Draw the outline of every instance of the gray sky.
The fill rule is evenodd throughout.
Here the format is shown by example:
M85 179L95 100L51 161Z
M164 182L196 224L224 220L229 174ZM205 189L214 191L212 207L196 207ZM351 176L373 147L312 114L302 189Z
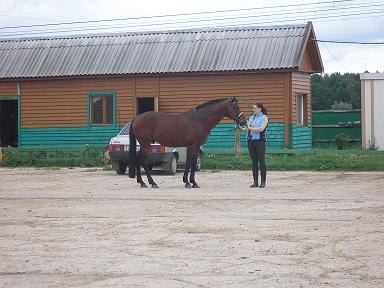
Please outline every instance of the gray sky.
M293 0L235 0L196 0L192 1L174 0L143 0L139 1L105 0L0 0L0 38L21 37L47 35L52 36L66 34L102 33L128 31L144 31L216 26L230 26L253 25L258 26L292 24L301 24L312 20L318 40L373 42L384 42L384 2L379 0L334 0L307 0L303 1ZM319 43L321 53L326 73L339 72L343 73L348 72L384 72L384 45L370 45ZM175 14L184 14L224 10L238 10L206 14L186 15L167 17L133 19L122 21L116 21L81 24L17 28L5 28L5 27L26 25L122 18L133 18Z

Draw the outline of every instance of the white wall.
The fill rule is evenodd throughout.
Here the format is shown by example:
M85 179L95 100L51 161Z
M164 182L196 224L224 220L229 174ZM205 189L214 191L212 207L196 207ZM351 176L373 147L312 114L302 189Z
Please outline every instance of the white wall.
M362 108L362 127L363 131L362 136L362 144L363 148L368 148L370 144L374 144L379 150L384 150L384 73L364 73L360 75L362 87L361 94Z
M362 105L362 118L365 117L362 120L362 129L366 132L362 134L362 144L363 148L368 148L371 142L371 95L370 97L371 89L371 80L362 82L362 85L364 82L364 98L362 95L362 101L364 101L364 105ZM364 113L363 111L364 108Z
M375 144L380 150L384 150L384 80L374 80L374 114L375 118L374 123Z

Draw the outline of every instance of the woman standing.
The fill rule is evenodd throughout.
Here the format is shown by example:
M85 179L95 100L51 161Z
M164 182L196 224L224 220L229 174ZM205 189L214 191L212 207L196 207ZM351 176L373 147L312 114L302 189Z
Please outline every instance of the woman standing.
M266 142L265 130L268 124L267 111L265 107L260 103L256 103L253 107L254 114L250 116L249 120L247 122L247 127L249 132L248 139L248 145L249 153L251 157L252 161L252 168L254 183L250 187L254 188L255 187L263 188L266 187L266 175L265 152L265 140ZM261 176L261 182L259 186L258 182L258 168L260 164Z

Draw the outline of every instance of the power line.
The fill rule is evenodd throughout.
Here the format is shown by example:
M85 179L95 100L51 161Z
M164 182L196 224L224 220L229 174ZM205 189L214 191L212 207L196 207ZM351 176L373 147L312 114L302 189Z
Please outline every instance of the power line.
M212 18L204 20L198 19L200 20L178 21L140 24L140 23L126 25L120 26L110 26L104 27L102 26L89 28L83 27L75 29L53 30L41 30L39 31L35 30L5 34L0 35L6 37L12 36L23 35L27 33L30 35L37 34L47 34L63 32L69 32L88 31L97 30L114 29L118 29L134 27L140 27L155 26L171 24L171 25L180 24L188 24L198 22L201 26L201 23L205 22L210 22L215 21L218 25L217 21L221 21L239 19L245 19L255 17L259 15L251 16L246 16L232 17L216 18ZM319 15L315 17L311 17L310 20L321 19L326 19L336 17L358 16L365 15L370 15L384 13L384 10L380 10L376 11L369 11L365 12L361 11L357 12L344 14L342 13L335 14ZM264 24L277 23L284 23L288 22L308 20L308 16L300 18L288 18L283 20L279 20L256 22L251 22L252 25ZM225 26L228 26L227 22ZM264 15L270 17L269 15Z
M345 44L354 44L371 45L383 45L384 43L384 42L369 42L351 41L343 41L327 40L311 39L312 40L318 42L328 43Z
M132 24L128 26L124 26L125 29L131 26L144 26L142 25L148 26L155 25L174 24L191 23L196 22L200 23L206 21L222 21L227 20L244 19L256 17L263 17L280 16L283 14L280 12L276 13L261 14L245 15L236 15L224 17L216 18L194 19L182 21L176 21L172 20L171 22L151 23L146 23L142 24L138 23ZM348 6L343 6L336 8L332 8L320 9L313 11L314 10L309 10L297 12L296 11L283 13L285 16L294 14L312 12L316 14L319 12L327 12L331 11L335 11L347 9L349 10L354 9L368 8L384 6L383 1L378 3L372 3L368 5ZM101 26L106 28L110 27L114 28L114 24L109 26ZM27 32L40 31L38 30L28 30ZM364 12L363 10L359 12Z
M82 21L67 22L53 23L40 24L28 25L12 26L0 27L0 29L12 29L25 28L36 27L57 26L64 25L83 24L90 23L111 22L115 21L138 20L145 19L162 18L169 17L186 16L207 14L235 12L256 10L271 9L280 8L297 7L314 5L325 4L331 4L347 2L352 2L356 0L335 0L333 1L315 2L299 4L281 5L270 6L247 8L239 9L221 10L200 12L188 13L171 14L150 16L132 17L123 18L105 19Z
M343 68L348 71L352 71L355 69L351 69L346 67L338 61L331 51L328 48L325 43L322 43L323 45L334 60L337 64L338 64Z

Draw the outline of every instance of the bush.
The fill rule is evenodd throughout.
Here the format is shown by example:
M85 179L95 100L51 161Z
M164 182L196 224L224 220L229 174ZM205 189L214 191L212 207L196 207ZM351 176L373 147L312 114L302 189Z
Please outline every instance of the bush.
M374 151L378 150L378 148L375 144L370 142L369 140L368 143L368 148L366 149Z
M344 103L343 101L337 102L336 100L332 106L332 110L352 110L353 108L352 104L348 103Z
M348 146L350 139L345 134L341 133L340 133L336 135L336 145L338 150L344 150Z
M4 149L3 153L4 153L2 161L0 162L0 166L9 167L25 166L40 167L100 167L104 165L103 156L103 151L99 148L87 146L84 148L79 147L77 148L59 148L61 147L53 148L10 148Z

